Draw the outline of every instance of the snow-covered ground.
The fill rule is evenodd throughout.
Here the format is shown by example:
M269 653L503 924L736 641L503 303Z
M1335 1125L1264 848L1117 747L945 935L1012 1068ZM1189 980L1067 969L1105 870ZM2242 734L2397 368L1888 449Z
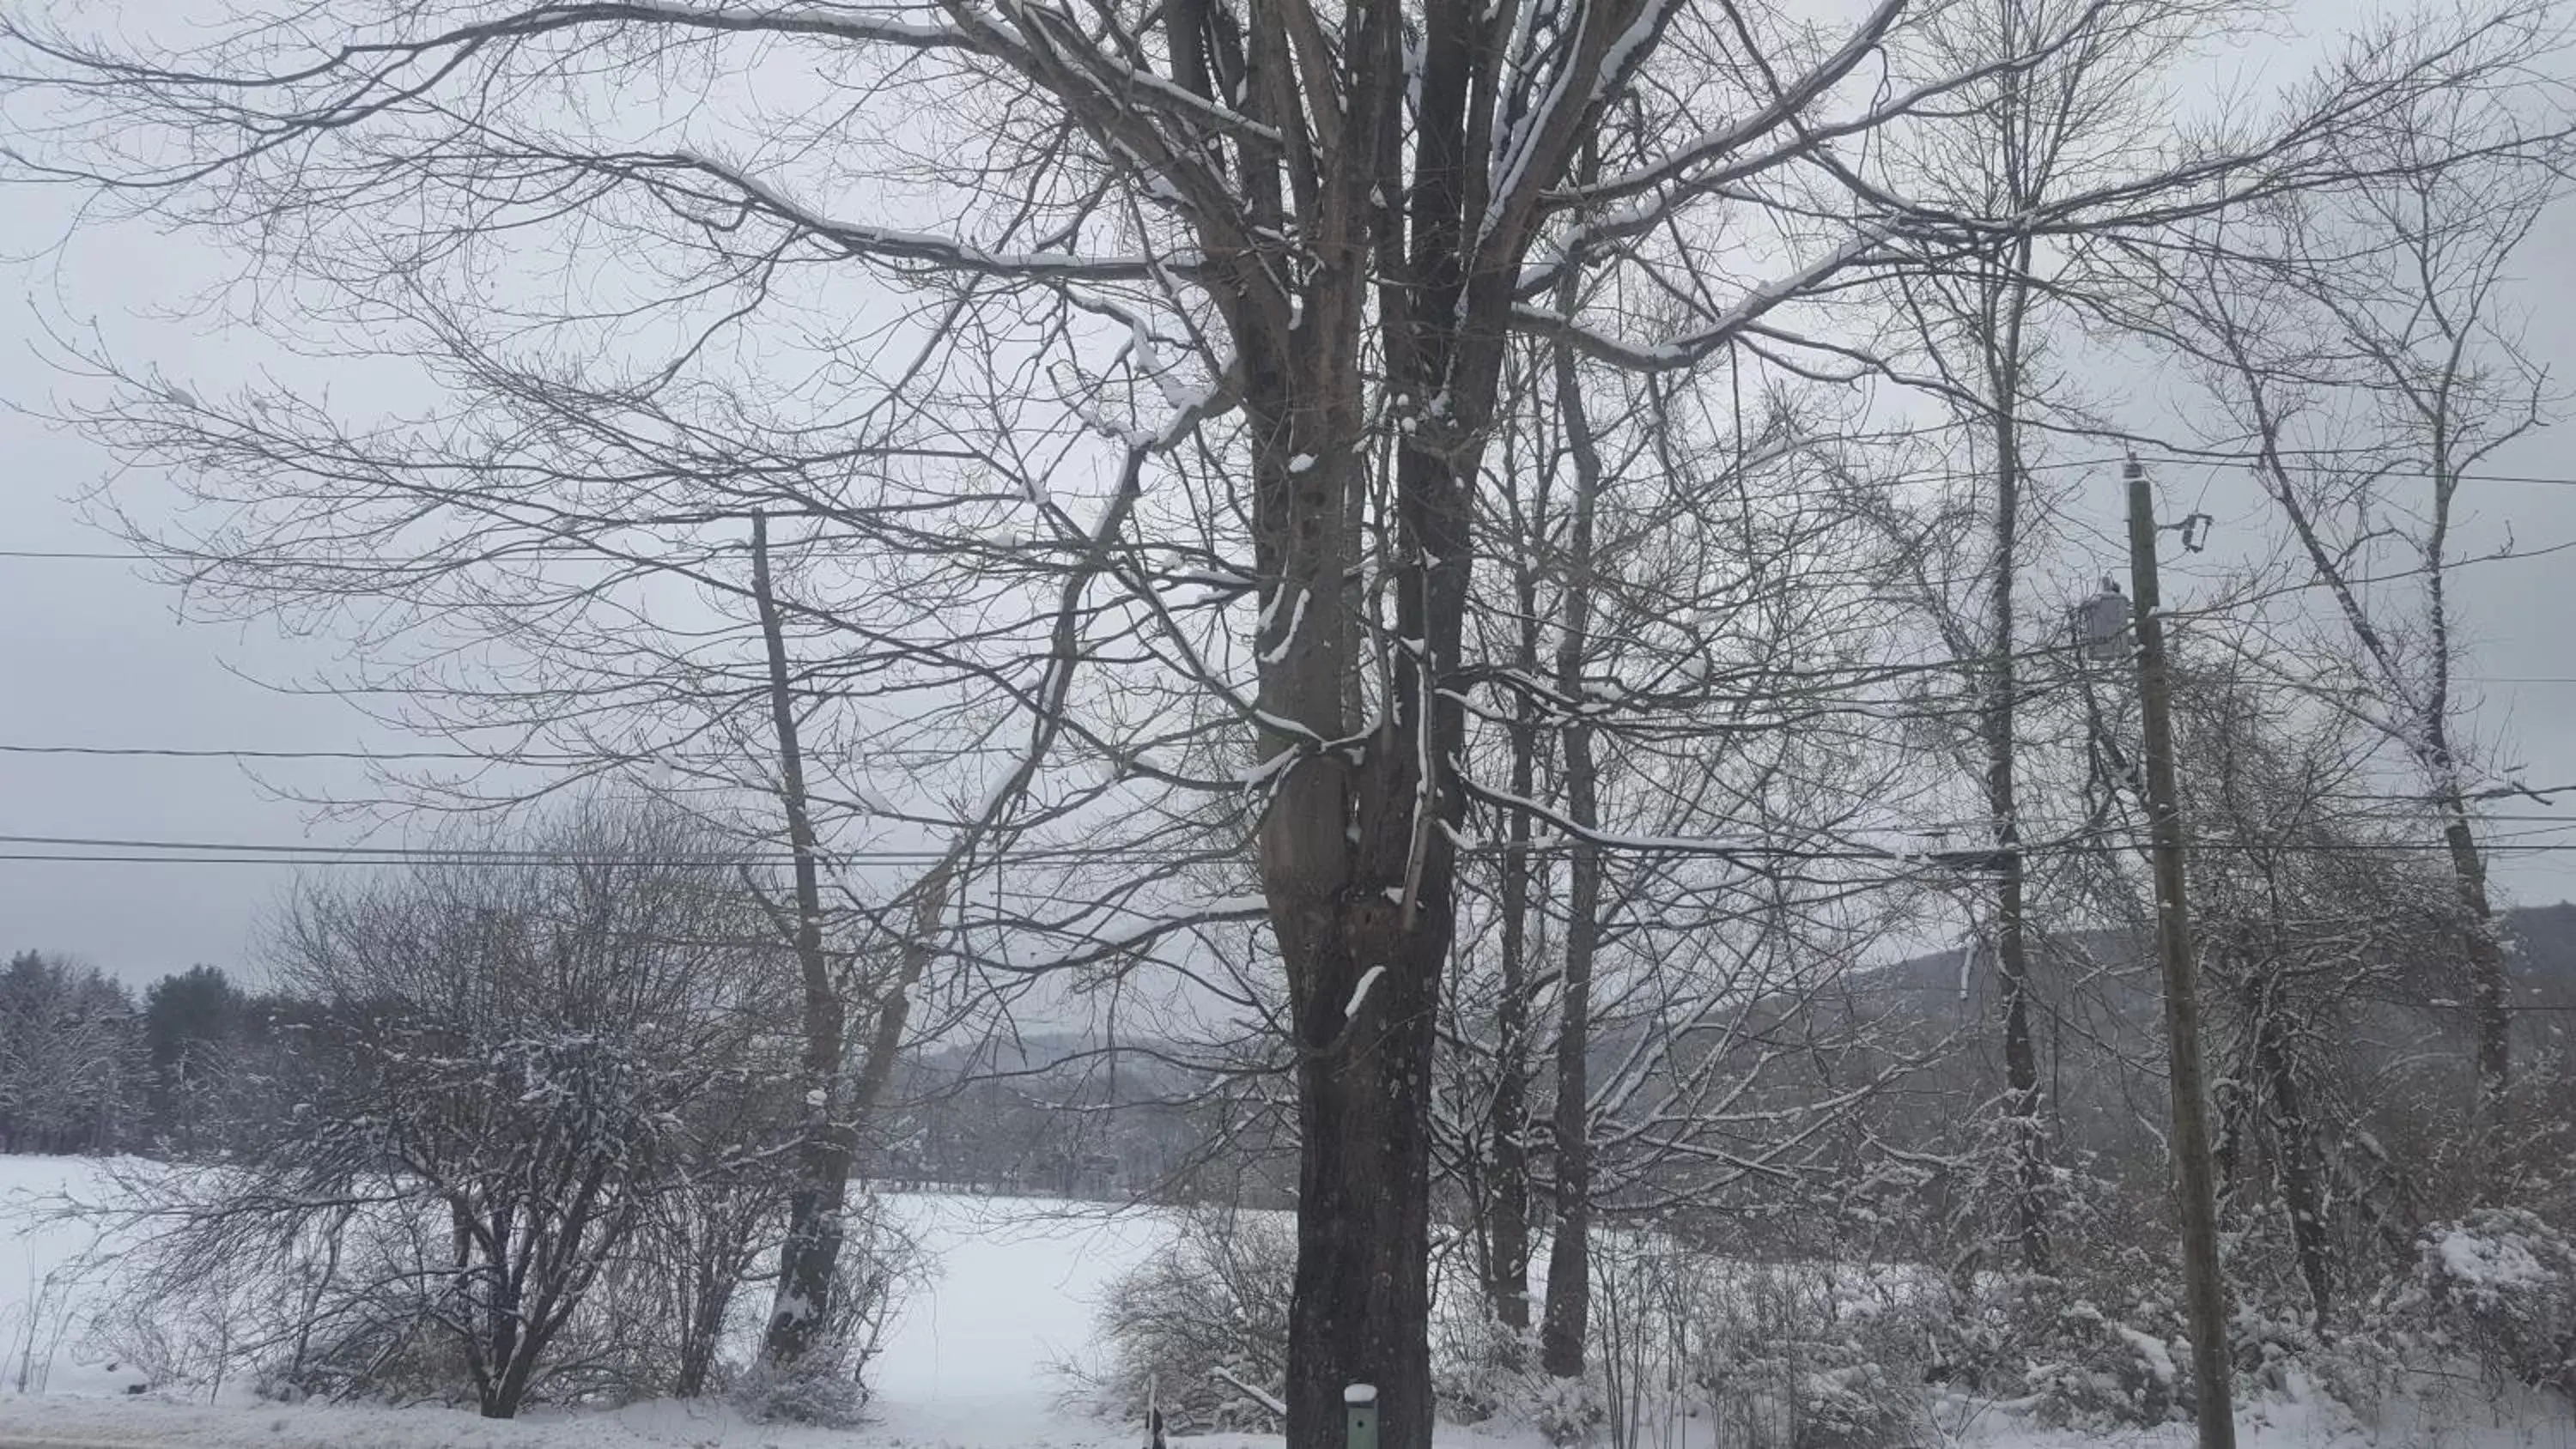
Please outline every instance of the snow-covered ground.
M930 1196L895 1198L895 1211L935 1260L934 1278L910 1300L871 1376L880 1388L865 1435L745 1424L716 1404L654 1403L609 1413L545 1414L506 1424L439 1407L381 1409L263 1403L229 1387L217 1403L168 1403L129 1395L140 1375L83 1351L79 1330L81 1302L95 1287L78 1281L74 1270L96 1235L78 1223L26 1218L24 1205L65 1191L94 1200L105 1190L97 1165L80 1159L0 1156L0 1446L26 1439L204 1448L382 1445L385 1449L651 1446L883 1445L890 1449L1069 1449L1098 1444L1128 1445L1137 1435L1065 1405L1066 1385L1054 1367L1087 1352L1096 1297L1107 1280L1149 1250L1162 1228L1150 1214L1115 1215L1051 1202Z
M1096 1296L1109 1279L1148 1251L1164 1228L1153 1215L1067 1211L1064 1204L929 1196L899 1199L897 1210L937 1260L937 1278L913 1298L878 1364L872 1425L858 1433L749 1424L716 1403L664 1403L576 1415L538 1412L516 1422L485 1421L465 1410L264 1404L233 1388L217 1404L167 1402L125 1393L137 1377L126 1367L84 1358L76 1326L82 1289L65 1271L92 1239L79 1225L9 1219L0 1240L0 1445L167 1446L183 1449L661 1449L1138 1449L1141 1430L1097 1418L1068 1403L1056 1366L1089 1352ZM2436 1424L2408 1409L2367 1431L2329 1404L2302 1399L2268 1401L2246 1412L2244 1449L2348 1449L2409 1444L2461 1449L2576 1449L2576 1419L2534 1403L2492 1404L2459 1397ZM2101 1449L2181 1449L2191 1438L2183 1428L2108 1437L2029 1429L1998 1414L1952 1409L1925 1429L1924 1449ZM97 1167L76 1160L0 1157L0 1202L69 1190L97 1195ZM1443 1431L1443 1449L1539 1449L1536 1439L1462 1428ZM1254 1437L1194 1440L1194 1449L1272 1449L1277 1440Z

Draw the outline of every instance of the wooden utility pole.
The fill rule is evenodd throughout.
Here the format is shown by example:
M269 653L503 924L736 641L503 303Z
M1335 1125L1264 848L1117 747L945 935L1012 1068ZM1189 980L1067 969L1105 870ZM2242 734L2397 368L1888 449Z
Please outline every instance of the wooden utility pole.
M2128 487L2133 602L2159 947L2168 1038L2173 1153L2180 1209L2187 1311L2191 1336L2199 1449L2235 1449L2222 1271L2219 1257L2215 1181L2201 1044L2200 1007L2183 868L2184 844L2170 712L2170 681L2159 609L2156 526L2151 489L2142 464L2132 458L2123 469Z

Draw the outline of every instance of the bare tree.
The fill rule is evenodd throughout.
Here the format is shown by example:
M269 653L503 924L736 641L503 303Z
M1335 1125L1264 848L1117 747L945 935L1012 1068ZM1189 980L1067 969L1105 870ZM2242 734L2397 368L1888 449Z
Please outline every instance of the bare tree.
M2216 1154L2232 1208L2249 1216L2268 1180L2288 1229L2294 1263L2318 1332L2331 1333L2338 1324L2338 1293L2413 1242L2404 1186L2374 1149L2353 1044L2369 1015L2399 1005L2430 1014L2419 962L2445 916L2437 850L2407 850L2402 817L2369 800L2373 744L2351 721L2292 701L2258 668L2223 663L2186 672L2176 697L2195 777L2185 803L2196 848L2195 915L2206 942L2219 1020L2229 1039Z
M799 716L778 596L773 588L765 514L752 514L752 582L768 676L768 695L777 766L777 795L787 827L791 855L792 925L788 926L802 986L804 1043L800 1087L806 1111L797 1180L788 1198L788 1227L780 1252L777 1293L762 1352L765 1362L794 1366L814 1348L817 1334L831 1322L847 1190L860 1123L877 1105L905 1039L912 997L935 946L931 936L945 912L954 856L942 860L920 884L911 927L894 950L859 955L882 963L873 975L835 965L827 948L820 854L805 781ZM877 1013L854 1064L848 1019L854 1008Z
M1492 411L1501 346L1529 284L1520 263L1552 214L1573 143L1625 94L1676 18L1667 7L1627 2L1564 18L1461 9L1428 12L1415 36L1388 7L1355 8L1337 28L1294 6L1091 14L926 7L913 17L676 9L553 10L444 19L409 10L360 26L366 44L310 71L296 27L254 31L185 66L125 61L11 28L12 39L109 77L115 106L190 130L221 153L258 213L313 236L389 194L441 196L443 240L397 265L374 246L350 270L382 277L504 235L515 206L484 189L495 174L551 175L592 200L585 214L641 225L680 258L704 258L696 285L756 296L825 256L940 278L950 336L1002 325L1014 343L980 358L942 353L936 376L981 364L1012 419L983 457L1037 501L1054 495L1029 442L1046 428L1018 380L1037 357L1087 376L1093 317L1127 328L1121 373L1051 405L1079 438L1107 406L1135 416L1166 396L1166 416L1111 427L1111 478L1091 525L1038 503L1065 553L1068 608L1107 563L1141 557L1128 535L1149 471L1174 468L1212 414L1239 407L1243 426L1209 440L1250 463L1239 505L1252 557L1219 575L1257 584L1267 606L1249 634L1257 691L1222 695L1259 741L1262 873L1300 1042L1301 1245L1290 1396L1299 1441L1329 1432L1346 1381L1384 1379L1390 1441L1419 1445L1430 1425L1424 1345L1429 1029L1450 927L1459 714L1438 683L1455 664L1472 555L1465 502ZM791 174L669 143L639 151L593 127L570 136L534 108L601 35L675 62L740 43L783 40L831 72L909 53L964 115L1036 111L1034 134L1005 119L986 135L993 162L959 197L989 230L974 241L832 219L795 200ZM1787 61L1795 80L1755 96L1751 121L1620 180L1667 212L1810 148L1789 130L1875 49L1901 10L1891 2L1839 47L1799 57L1737 25L1686 22L1700 64ZM449 141L405 140L369 121L415 66L519 113L498 127L451 112ZM1866 246L1874 231L1715 311L1669 354L1686 363ZM280 167L260 113L306 117L307 161ZM220 72L251 84L208 113L191 77ZM1186 677L1208 673L1192 630L1158 645ZM894 116L836 107L881 144L906 144ZM1136 606L1169 621L1150 574L1136 576ZM1069 636L1051 653L1069 673L1086 646Z
M1532 388L1554 405L1516 409L1498 434L1478 523L1503 576L1476 622L1472 729L1510 755L1510 781L1468 781L1496 831L1476 842L1456 1001L1444 1075L1462 1104L1442 1157L1467 1190L1486 1291L1506 1327L1528 1294L1525 1225L1500 1220L1542 1190L1550 1245L1540 1359L1552 1375L1580 1374L1594 1329L1585 1289L1596 1217L1657 1221L1747 1179L1778 1187L1815 1165L1824 1128L1891 1080L1881 1063L1822 1084L1801 1077L1800 1063L1841 1063L1867 1028L1827 1003L1865 928L1855 897L1883 889L1887 862L1864 868L1850 838L1890 777L1867 734L1868 706L1839 697L1882 640L1851 552L1873 544L1865 523L1813 486L1826 450L1791 397L1766 391L1758 417L1738 411L1726 377L1636 379L1550 337L1506 359L1506 395ZM1515 1136L1538 1124L1524 1097L1531 1085L1554 1095L1531 1151Z
M1573 472L1554 681L1559 700L1572 703L1559 725L1567 821L1574 829L1559 998L1554 1125L1554 1194L1546 1305L1541 1335L1542 1364L1558 1378L1580 1376L1589 1321L1592 1157L1589 1057L1594 1048L1592 993L1604 922L1601 848L1590 835L1602 827L1600 780L1586 669L1593 619L1597 524L1606 477L1571 343L1559 339L1550 359Z
M1984 813L1995 849L1990 922L1984 929L2000 983L2005 1133L2016 1179L2012 1231L2025 1270L2048 1273L2053 1186L2034 1019L2027 826L2020 780L2020 736L2031 727L2020 662L2033 633L2021 593L2048 509L2031 466L2071 403L2045 355L2061 296L2083 286L2084 255L2030 229L2006 227L1951 265L1902 279L1903 316L1962 436L1987 546L1975 568L1982 599L1952 600L1952 585L1924 588L1979 704L1971 718ZM2045 201L2112 181L2135 182L2139 135L2153 135L2151 86L2160 57L2188 41L2211 7L2158 0L2106 7L2106 23L2073 44L2052 48L2072 7L2047 0L1991 0L1954 9L1933 30L1934 42L1965 60L2009 61L1946 126L1927 127L1911 160L1926 182L1980 215L2029 216ZM2188 183L2149 162L2149 195Z
M916 650L903 631L954 599L955 574L990 561L985 552L920 572L900 565L901 504L869 505L815 480L848 469L852 454L795 458L660 448L677 419L655 404L530 370L454 334L433 333L467 415L510 420L500 437L468 441L456 420L344 442L288 389L217 407L158 393L124 399L89 419L123 446L191 455L196 500L241 502L207 525L116 524L164 558L209 612L335 616L363 630L364 646L345 671L305 685L353 700L385 723L441 740L466 764L417 765L398 752L377 774L382 794L320 801L332 808L508 815L599 779L661 798L726 838L756 867L745 886L774 905L767 922L801 966L806 1161L766 1354L779 1367L803 1357L816 1325L831 1320L837 1225L853 1152L902 1053L918 1036L985 1027L1031 976L985 976L944 936L954 882L1034 826L1075 816L1120 786L1115 780L1057 793L1048 809L1020 815L1071 678L1071 653L1022 656L1016 631ZM1148 937L1118 902L1161 881L1161 869L1131 874L1087 897L1106 916L1020 925L1095 952L1112 925L1130 946ZM989 707L1028 692L1030 736L1000 739ZM988 697L939 695L935 682L978 676ZM836 563L875 547L895 577ZM770 509L793 518L794 536L771 546ZM983 735L980 748L929 744L963 729ZM790 867L776 900L764 870L772 858ZM857 456L892 469L901 450L869 449ZM1041 640L1069 604L1036 615Z
M2412 20L2357 36L2346 77L2417 40L2452 67L2443 82L2392 94L2325 80L2273 115L2247 107L2210 121L2176 114L2158 88L2171 60L2237 21L2235 7L2174 0L2078 6L2047 0L1986 0L1946 11L1925 33L1952 62L2009 60L1936 120L1895 133L1892 188L1947 212L1993 218L1938 264L1896 276L1895 307L1911 346L1900 354L1901 374L1945 414L1956 443L1927 456L1943 483L1876 506L1899 541L1897 586L1923 601L1940 644L1960 665L1973 710L1930 699L1929 719L1976 782L1994 852L1980 873L1992 878L1982 931L1999 976L2005 1140L2017 1180L2011 1229L2025 1267L2048 1268L2051 1167L2034 1018L2053 1007L2032 995L2033 863L2047 806L2024 797L2036 721L2048 714L2027 682L2033 659L2067 643L2058 607L2030 608L2027 592L2060 499L2044 479L2053 445L2065 439L2136 442L2084 396L2067 359L2085 349L2113 364L2165 337L2168 325L2136 302L2136 281L2197 231L2269 209L2296 208L2376 176L2429 175L2496 144L2456 128L2424 136L2404 159L2357 155L2352 137L2406 128L2403 116L2452 96L2486 94L2549 43L2550 19L2533 7L2503 7L2438 33ZM2077 203L2089 205L2080 236L2051 218ZM2057 716L2063 740L2084 739L2082 722ZM2267 161L2249 168L2228 159L2250 153ZM2070 26L2079 9L2097 23Z
M2332 621L2310 644L2334 662L2314 681L2322 697L2369 723L2418 783L2452 867L2474 1020L2480 1121L2493 1130L2511 1084L2512 1005L2473 804L2488 787L2467 739L2457 672L2463 653L2449 588L2465 556L2456 538L2462 488L2499 450L2547 422L2554 399L2543 369L2522 350L2512 291L2514 258L2561 189L2564 128L2520 114L2517 95L2465 90L2437 95L2347 138L2353 181L2199 233L2164 273L2180 342L2206 364L2210 389L2231 436L2243 439L2307 578L2330 603Z
M296 1105L220 1164L134 1175L114 1213L141 1231L158 1285L173 1294L224 1264L275 1285L274 1305L242 1328L235 1347L304 1389L369 1392L409 1379L430 1392L468 1391L486 1416L507 1418L575 1361L569 1329L667 1193L689 1180L768 1160L773 1143L732 1137L714 1158L687 1147L695 1107L727 1083L756 1082L770 1070L768 1019L783 962L748 926L751 905L703 836L671 818L598 806L558 820L551 834L516 845L487 834L394 878L311 887L291 903L275 941L275 975L299 1023L298 1046L280 1062ZM440 1380L432 1361L460 1364L465 1384Z

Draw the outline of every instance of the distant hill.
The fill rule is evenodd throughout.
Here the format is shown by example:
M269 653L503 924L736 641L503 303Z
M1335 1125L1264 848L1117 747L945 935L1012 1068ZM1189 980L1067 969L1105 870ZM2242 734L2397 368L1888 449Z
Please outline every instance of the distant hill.
M2517 946L2512 963L2515 973L2535 985L2576 990L2576 902L2561 902L2553 905L2517 908L2506 913L2508 929Z
M2576 989L2576 901L2511 909L2503 913L2503 929L2510 944L2509 968L2527 987ZM2152 968L2153 941L2131 941L2117 931L2083 931L2055 937L2036 948L2041 959L2034 966L2043 990L2071 970L2118 977ZM1893 962L1872 972L1889 990L1912 994L1966 996L1972 1001L1992 994L1991 969L1973 969L1964 950L1955 948Z
M993 1191L1090 1197L1283 1201L1294 1177L1286 1125L1250 1105L1259 1092L1227 1092L1217 1077L1174 1060L1195 1055L1149 1038L1123 1038L1115 1049L1080 1029L1044 1029L967 1044L940 1044L909 1061L897 1081L888 1128L870 1167L881 1179ZM2151 943L2114 930L2045 936L2034 956L2035 1025L2045 1083L2060 1130L2071 1144L2130 1162L2155 1163L2162 1120L2162 1003ZM1889 1054L1954 1042L1958 1050L1910 1083L1893 1130L1933 1132L1992 1095L2000 1078L1993 962L1953 948L1854 973L1851 989L1816 1008ZM2576 902L2506 912L2511 964L2527 1000L2576 1007ZM2467 1044L2459 1014L2381 1002L2355 1025L2352 1049L2370 1055L2402 1040L2411 1050L2429 1038L2454 1038L2465 1070ZM1653 1023L1605 1023L1596 1071L1613 1071ZM2527 1016L2523 1039L2542 1046L2571 1019L2555 1011Z
M2111 930L2048 937L2033 949L2034 1026L2046 1085L2062 1128L2073 1142L2099 1151L2131 1154L2152 1150L2164 1110L2157 1074L2162 1070L2162 999L2151 942ZM1909 958L1872 971L1858 996L1900 1009L1895 1016L1928 1037L1946 1030L1961 1033L1967 1055L1949 1068L1987 1092L2000 1077L1997 980L1993 962L1956 949ZM2502 918L2519 1002L2549 1009L2525 1014L2517 1024L2518 1051L2563 1044L2567 1010L2576 1009L2576 902L2510 909ZM2384 1000L2364 1004L2346 1047L2367 1057L2418 1049L2429 1041L2450 1041L2460 1070L2466 1072L2469 1047L2464 1013Z

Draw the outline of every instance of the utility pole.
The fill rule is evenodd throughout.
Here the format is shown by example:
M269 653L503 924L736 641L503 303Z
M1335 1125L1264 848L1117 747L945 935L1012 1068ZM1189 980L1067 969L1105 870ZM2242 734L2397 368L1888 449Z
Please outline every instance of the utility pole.
M2159 608L2156 526L2150 484L2142 464L2132 457L2123 468L2128 487L2133 602L2159 948L2168 1039L2173 1152L2181 1220L2186 1304L2191 1336L2199 1449L2235 1449L2222 1271L2219 1259L2215 1183L2201 1040L2199 997L2183 871L2183 839L2170 711L2170 682Z

